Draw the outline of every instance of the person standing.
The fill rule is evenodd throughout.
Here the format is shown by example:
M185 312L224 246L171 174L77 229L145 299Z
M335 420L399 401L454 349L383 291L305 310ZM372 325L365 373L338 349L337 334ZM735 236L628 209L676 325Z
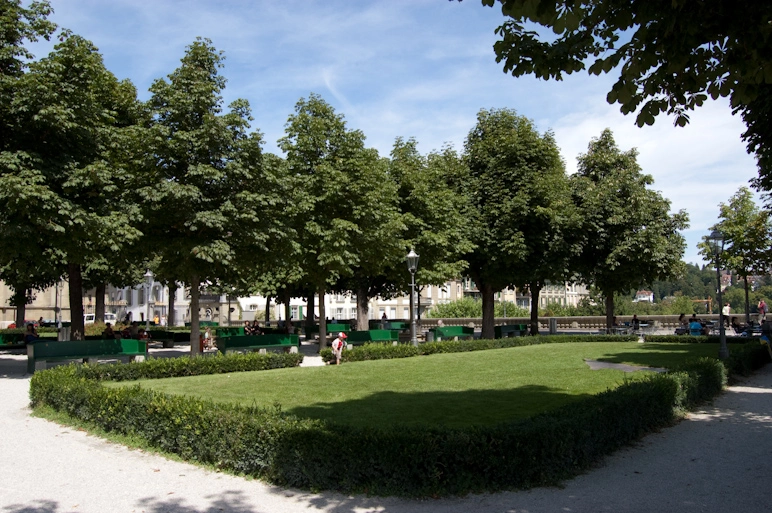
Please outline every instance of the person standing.
M765 319L766 318L767 306L763 298L761 298L758 304L759 320L760 325Z
M336 360L336 365L339 365L342 354L342 350L345 345L345 340L347 337L345 333L339 331L337 338L333 340L332 345L331 343L332 350Z

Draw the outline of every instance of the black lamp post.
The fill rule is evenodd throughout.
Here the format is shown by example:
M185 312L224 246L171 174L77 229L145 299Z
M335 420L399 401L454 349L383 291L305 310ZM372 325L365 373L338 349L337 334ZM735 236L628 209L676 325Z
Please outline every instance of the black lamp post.
M414 308L415 302L415 275L418 265L419 255L415 253L412 248L406 258L408 269L411 274L411 292L410 301L411 323L411 341L414 346L418 346L416 328L416 313Z
M714 253L717 279L717 295L719 306L719 325L720 341L719 358L723 360L727 359L729 355L726 341L725 326L725 322L723 312L723 305L721 283L720 257L724 247L724 235L718 230L713 230L709 236L709 240Z

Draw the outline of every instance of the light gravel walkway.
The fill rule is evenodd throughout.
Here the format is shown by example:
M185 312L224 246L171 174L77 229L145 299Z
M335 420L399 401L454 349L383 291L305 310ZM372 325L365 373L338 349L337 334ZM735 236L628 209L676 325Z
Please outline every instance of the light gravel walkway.
M24 375L24 356L0 355L0 512L27 513L78 512L82 513L131 512L213 513L217 512L262 513L285 512L398 513L675 512L767 512L772 510L772 366L767 366L742 385L730 388L714 405L692 415L688 419L608 458L601 467L566 483L564 488L545 488L522 492L419 501L286 490L254 481L217 473L104 441L83 432L31 417L28 407L28 376Z

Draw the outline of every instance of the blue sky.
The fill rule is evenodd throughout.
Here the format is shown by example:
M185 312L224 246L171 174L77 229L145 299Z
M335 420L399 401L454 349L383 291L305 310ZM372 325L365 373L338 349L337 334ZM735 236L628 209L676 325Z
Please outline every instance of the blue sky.
M415 137L423 154L449 144L460 150L480 108L511 108L535 121L540 131L553 130L569 172L576 170L576 158L604 128L611 128L621 149L638 148L641 169L655 178L653 187L671 201L673 210L685 209L690 215L690 229L684 232L688 245L684 258L688 262L702 262L695 245L717 219L718 206L756 175L755 163L739 138L744 126L725 101L712 102L692 114L689 127L673 128L672 120L661 116L652 127L636 128L633 116L625 116L604 100L615 76L588 77L586 73L569 76L563 81L540 81L530 77L514 78L503 73L493 54L494 30L505 20L498 9L484 7L476 0L310 0L52 0L54 22L91 40L99 47L107 66L119 79L128 78L136 85L143 100L153 80L165 77L177 67L186 47L198 36L209 38L226 56L222 73L228 80L224 95L225 103L245 97L253 108L253 128L264 134L266 151L280 153L275 145L297 100L316 92L343 114L349 127L363 130L368 144L387 156L396 137ZM33 48L38 58L46 54L53 44L44 42Z

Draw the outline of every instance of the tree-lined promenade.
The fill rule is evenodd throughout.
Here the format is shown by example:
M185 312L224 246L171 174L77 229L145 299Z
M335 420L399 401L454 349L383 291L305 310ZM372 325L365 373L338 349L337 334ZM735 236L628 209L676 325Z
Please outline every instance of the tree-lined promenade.
M414 139L398 137L388 158L367 147L365 133L348 127L343 116L316 93L298 100L279 145L284 156L263 153L260 132L253 127L249 102L239 99L224 107L223 55L205 38L189 44L178 68L152 84L148 102L139 101L132 83L114 78L93 43L47 22L48 2L36 2L25 8L19 0L3 0L3 37L0 58L0 238L0 278L13 288L20 321L30 295L63 277L69 280L73 330L83 333L82 290L97 287L97 315L104 310L102 289L107 282L120 287L139 283L148 267L164 285L191 287L192 340L198 340L198 296L201 285L238 294L258 293L282 299L320 295L320 340L325 343L324 293L349 292L357 295L359 323L367 322L367 298L401 296L409 291L410 275L405 271L404 256L411 248L422 257L416 278L419 285L439 285L463 275L473 277L483 295L483 337L493 338L493 293L512 286L531 292L533 332L538 332L538 293L547 281L578 280L598 288L606 300L606 315L611 326L614 294L680 274L685 241L679 232L688 226L686 212L671 213L669 201L651 188L652 180L637 164L635 150L618 149L609 129L592 139L575 175L568 176L552 132L540 132L532 121L509 109L481 110L461 152L447 147L422 156ZM25 48L27 42L51 37L60 39L52 53L36 61Z

